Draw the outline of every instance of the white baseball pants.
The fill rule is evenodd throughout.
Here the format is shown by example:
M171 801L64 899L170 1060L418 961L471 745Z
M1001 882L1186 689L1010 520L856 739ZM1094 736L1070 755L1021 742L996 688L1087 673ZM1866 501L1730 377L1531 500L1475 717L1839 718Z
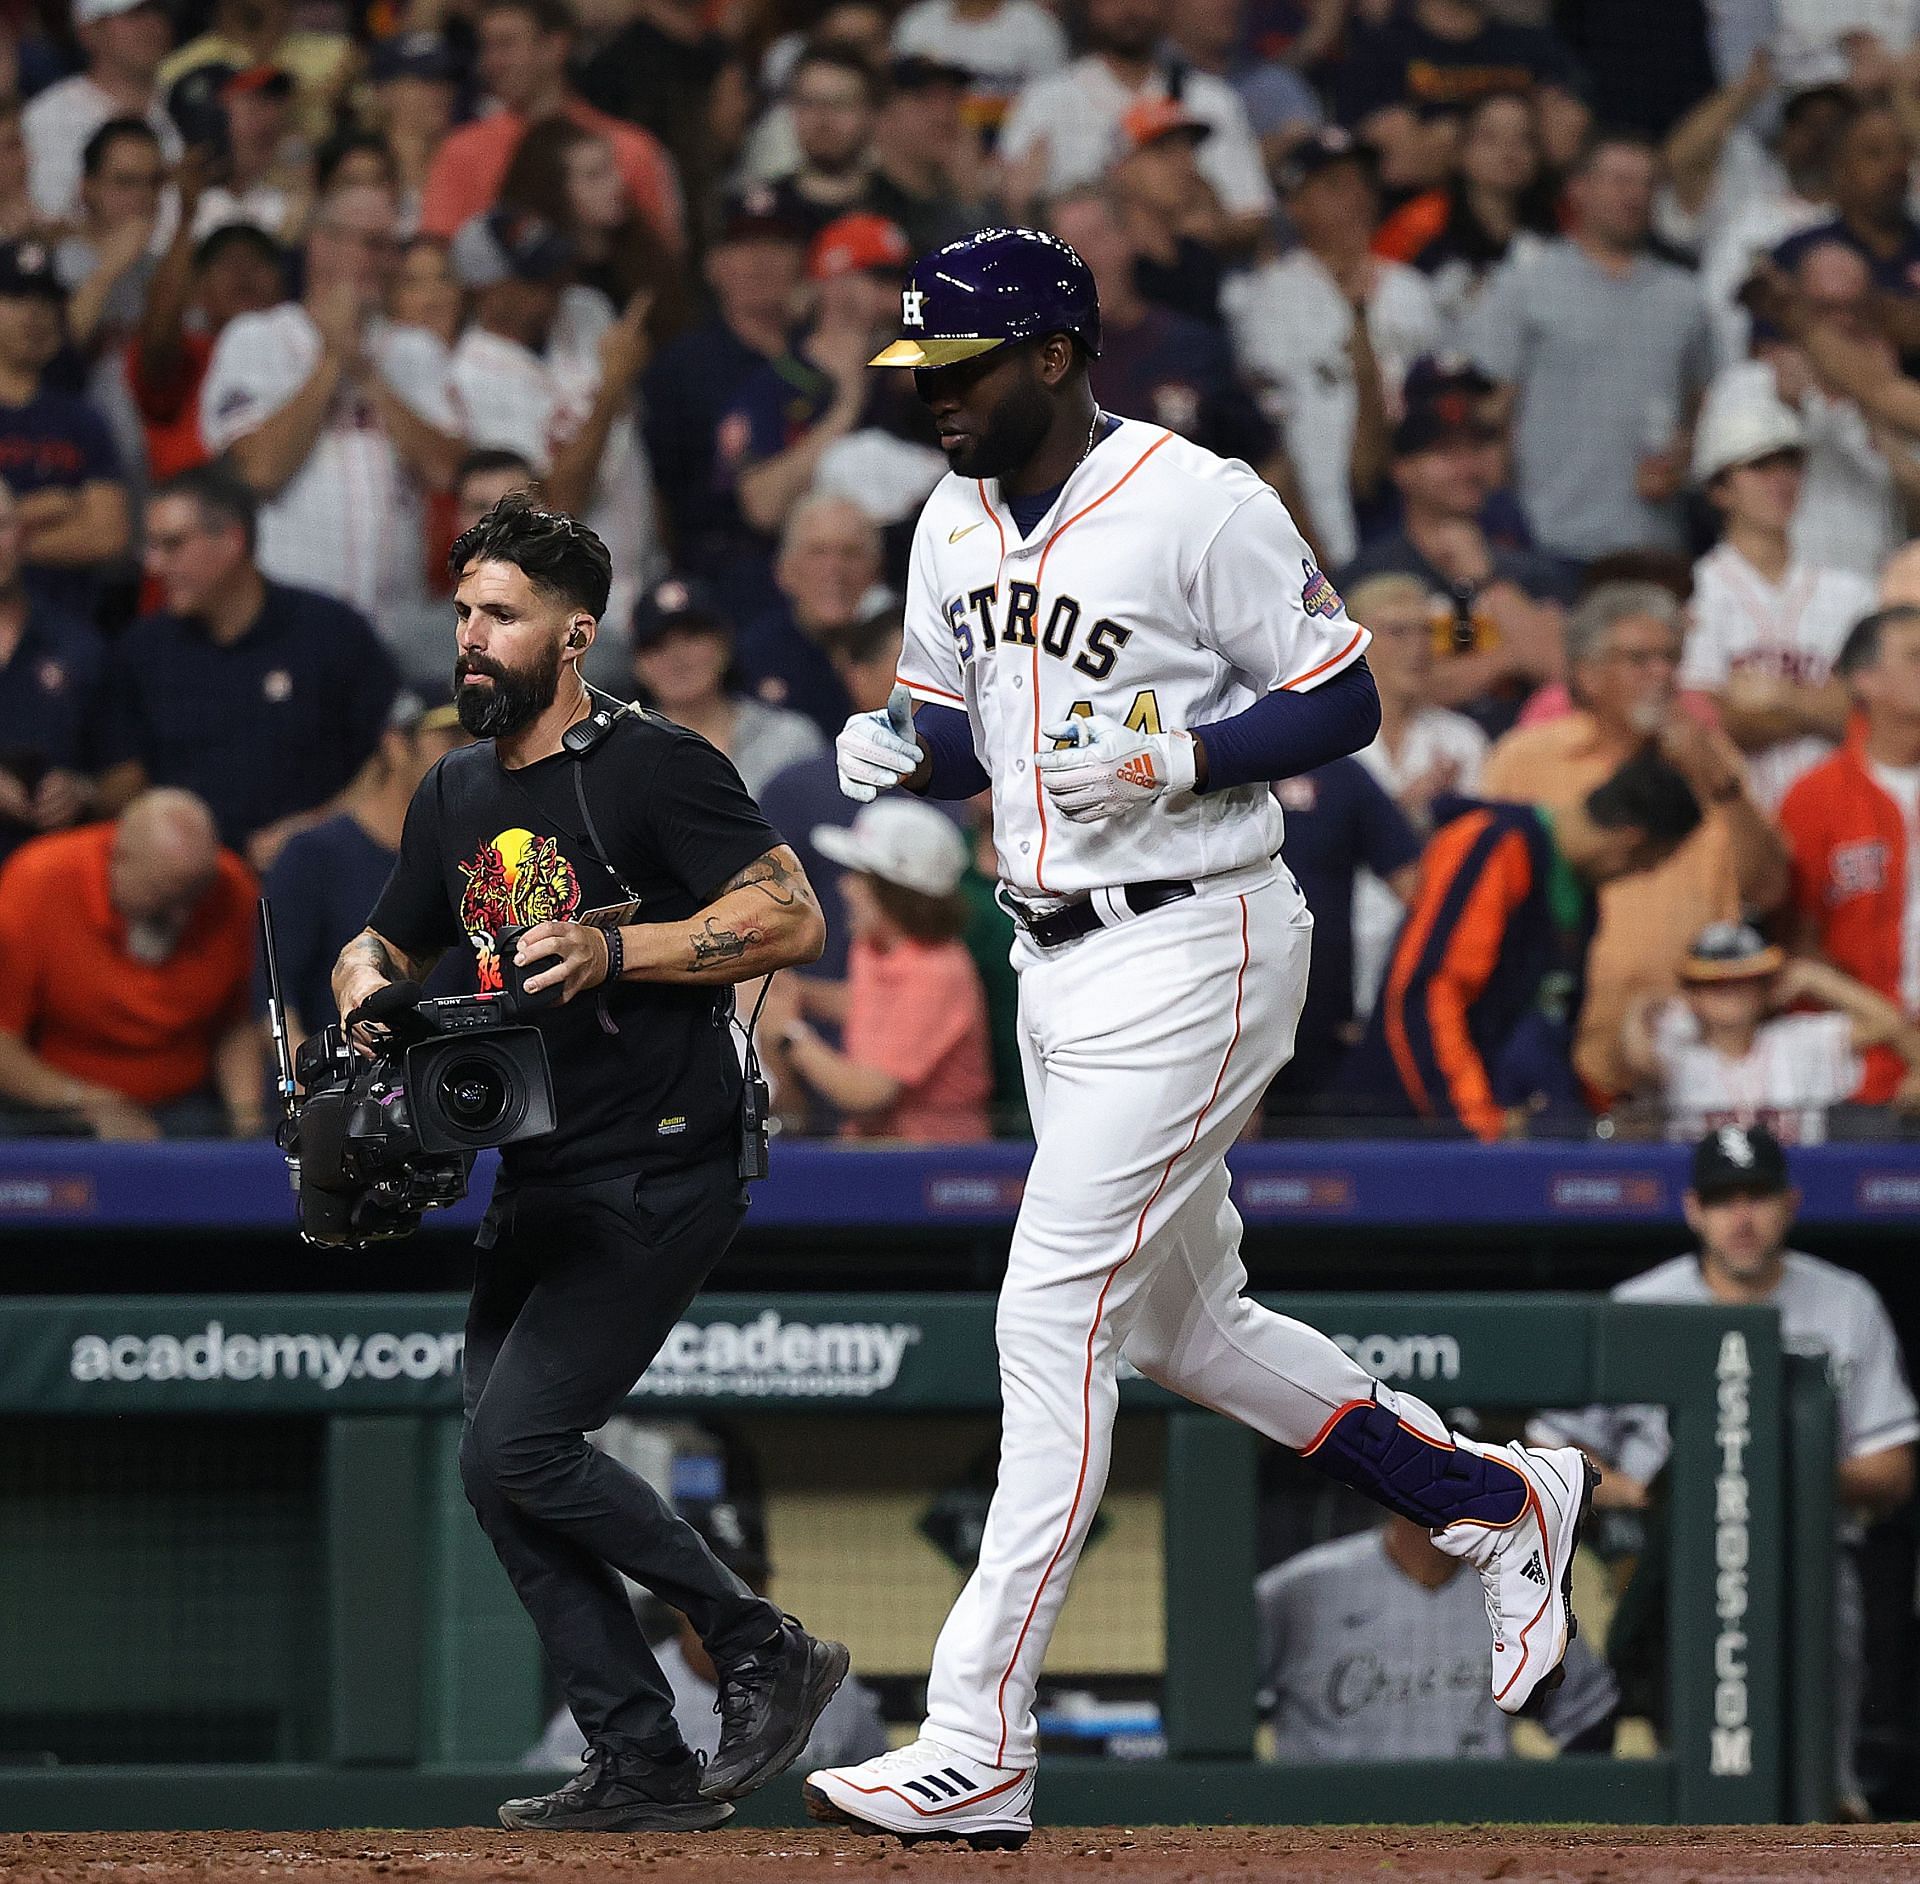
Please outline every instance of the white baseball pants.
M1271 1079L1290 1056L1307 980L1312 921L1291 878L1266 876L1239 894L1206 893L1047 954L1023 938L1016 946L1027 1089L1038 1141L995 1318L1004 1414L998 1477L977 1567L943 1627L934 1652L926 1732L956 1750L994 1766L1032 1765L1037 1750L1032 1704L1048 1642L1108 1474L1120 1353L1149 1378L1295 1449L1308 1448L1342 1407L1375 1392L1375 1381L1321 1332L1249 1302L1225 1157ZM1429 1428L1446 1429L1424 1405L1380 1387L1379 1397Z

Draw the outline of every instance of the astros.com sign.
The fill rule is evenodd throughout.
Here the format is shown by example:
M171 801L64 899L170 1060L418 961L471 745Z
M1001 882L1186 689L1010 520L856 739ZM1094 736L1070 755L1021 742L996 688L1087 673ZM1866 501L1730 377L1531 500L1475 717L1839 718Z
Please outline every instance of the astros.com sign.
M892 1390L908 1350L921 1342L922 1328L912 1323L786 1320L770 1308L749 1321L679 1322L634 1390L635 1396L668 1398L735 1397L862 1399Z

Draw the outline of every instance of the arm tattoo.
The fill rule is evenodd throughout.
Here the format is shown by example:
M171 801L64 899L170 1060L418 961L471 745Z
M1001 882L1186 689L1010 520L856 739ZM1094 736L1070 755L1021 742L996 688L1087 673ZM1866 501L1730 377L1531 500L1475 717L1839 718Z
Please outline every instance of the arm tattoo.
M352 939L343 951L343 956L358 956L363 962L395 981L406 978L408 970L397 961L385 940L372 930L367 930Z
M716 918L708 917L700 929L690 936L691 966L696 970L718 967L738 962L764 939L758 929L735 930L719 926Z
M765 854L744 868L723 886L721 895L749 888L756 888L778 907L793 908L810 899L803 873L790 866L780 849Z

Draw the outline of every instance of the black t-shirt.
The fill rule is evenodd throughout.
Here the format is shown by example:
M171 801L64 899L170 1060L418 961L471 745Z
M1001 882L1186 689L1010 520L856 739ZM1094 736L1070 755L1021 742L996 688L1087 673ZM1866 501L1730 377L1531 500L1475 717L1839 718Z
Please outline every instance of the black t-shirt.
M370 927L408 951L471 946L482 991L502 985L492 934L510 924L577 920L583 912L627 901L626 893L598 860L580 815L573 777L582 765L589 806L611 863L641 902L627 923L684 921L710 902L735 874L779 844L728 760L700 737L652 714L625 716L586 760L561 753L509 772L488 740L446 755L426 777L409 807L399 858L370 919ZM741 1074L730 1030L732 989L624 981L603 991L615 1033L601 1026L599 996L590 992L537 1015L552 1071L558 1124L554 1134L504 1149L502 1174L511 1182L580 1182L633 1172L655 1174L732 1154L736 1141Z

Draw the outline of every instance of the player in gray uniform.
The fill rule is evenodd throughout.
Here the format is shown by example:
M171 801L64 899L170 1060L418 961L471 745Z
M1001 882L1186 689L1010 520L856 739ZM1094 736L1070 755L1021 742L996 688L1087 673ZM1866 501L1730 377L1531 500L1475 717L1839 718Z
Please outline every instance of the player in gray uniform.
M1255 1586L1261 1711L1274 1727L1273 1757L1281 1762L1503 1758L1511 1752L1511 1720L1492 1702L1484 1676L1484 1595L1459 1561L1437 1550L1421 1527L1394 1516L1384 1526L1311 1547L1262 1574ZM1607 1749L1619 1684L1581 1638L1567 1650L1565 1683L1546 1697L1539 1722L1560 1748Z
M1850 1270L1786 1247L1800 1200L1778 1141L1762 1126L1727 1125L1704 1137L1695 1148L1684 1214L1701 1247L1617 1286L1611 1298L1628 1303L1774 1305L1780 1312L1783 1345L1789 1352L1825 1356L1838 1403L1837 1495L1843 1511L1836 1616L1836 1763L1843 1800L1860 1804L1854 1756L1863 1683L1864 1628L1858 1568L1853 1552L1867 1521L1891 1515L1912 1496L1920 1415L1889 1314L1873 1286ZM1596 1503L1642 1507L1671 1450L1666 1411L1658 1406L1595 1406L1582 1412L1543 1414L1529 1428L1536 1443L1577 1444L1609 1469Z

